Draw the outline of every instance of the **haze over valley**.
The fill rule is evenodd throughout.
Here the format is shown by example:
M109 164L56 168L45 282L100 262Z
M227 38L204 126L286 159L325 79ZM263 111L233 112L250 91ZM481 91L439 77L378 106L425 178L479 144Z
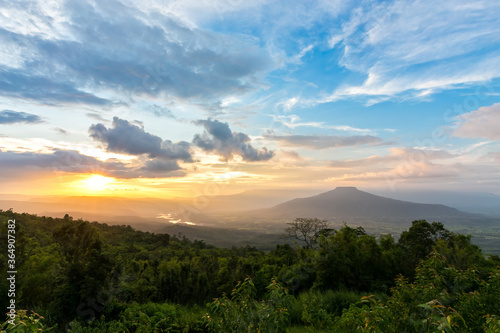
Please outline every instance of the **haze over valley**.
M29 198L20 196L15 200L0 199L0 205L22 212L26 212L46 216L63 217L66 213L76 219L80 218L115 225L130 225L139 230L157 233L181 234L191 239L198 239L219 246L250 245L269 250L279 243L286 243L292 241L283 237L286 224L297 218L317 218L327 220L331 227L339 228L345 223L364 227L369 233L376 234L391 233L397 237L413 220L440 221L452 230L467 231L476 237L475 241L496 253L500 252L495 244L500 238L484 236L492 232L494 236L499 229L500 223L500 196L484 193L418 192L402 193L402 197L407 197L426 202L430 200L435 203L419 203L380 196L352 187L338 187L333 190L322 193L318 190L251 190L233 195L209 196L169 199L105 197L82 196L78 197L53 197L37 196ZM456 203L456 208L445 205L438 202ZM462 207L469 208L469 211L461 210ZM388 193L393 197L397 197L395 193ZM490 214L477 213L479 210Z

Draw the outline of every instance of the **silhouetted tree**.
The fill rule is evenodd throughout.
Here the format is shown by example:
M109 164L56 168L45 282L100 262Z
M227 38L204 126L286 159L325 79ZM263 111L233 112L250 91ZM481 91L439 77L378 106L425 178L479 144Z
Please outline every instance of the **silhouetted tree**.
M291 226L285 230L288 236L297 239L297 240L305 242L307 248L311 248L318 243L318 239L320 235L320 231L327 228L328 225L326 220L321 220L317 218L297 218L292 222L287 224Z

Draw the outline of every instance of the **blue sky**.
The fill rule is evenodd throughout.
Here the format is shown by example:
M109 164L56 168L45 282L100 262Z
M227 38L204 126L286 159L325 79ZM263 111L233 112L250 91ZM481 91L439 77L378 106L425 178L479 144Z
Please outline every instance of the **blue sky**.
M389 189L444 189L500 193L500 4L496 1L248 1L236 0L206 1L4 1L0 2L0 158L2 193L165 196L194 196L209 184L217 184L217 193L233 193L250 188L330 188L343 185ZM101 175L103 184L94 187L96 175Z

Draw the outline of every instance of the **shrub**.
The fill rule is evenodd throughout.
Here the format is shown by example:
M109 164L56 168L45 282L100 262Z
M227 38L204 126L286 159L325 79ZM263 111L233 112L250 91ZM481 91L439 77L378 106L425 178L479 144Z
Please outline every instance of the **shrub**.
M27 310L17 310L15 317L13 320L14 324L13 324L9 317L2 325L2 332L11 333L43 332L53 331L54 328L47 328L42 322L44 318L38 314L32 311L28 316Z
M255 287L250 277L247 277L243 282L239 282L231 294L231 298L228 298L225 294L220 298L215 299L211 304L211 311L204 316L208 326L215 332L261 332L278 333L285 332L289 324L288 309L291 303L292 299L287 290L274 278L267 287L267 294L265 300L257 301L255 298Z

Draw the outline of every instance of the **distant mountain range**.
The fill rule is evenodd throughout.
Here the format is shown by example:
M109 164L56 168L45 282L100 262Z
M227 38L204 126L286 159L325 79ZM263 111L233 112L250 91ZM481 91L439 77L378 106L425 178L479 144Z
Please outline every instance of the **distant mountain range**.
M0 198L0 208L5 210L13 207L15 211L62 217L66 212L74 217L116 224L129 224L141 230L157 230L156 226L183 224L211 227L236 228L268 232L272 230L282 230L283 223L299 217L313 217L336 221L376 226L384 224L397 225L408 223L417 219L425 219L464 225L482 225L487 220L498 220L498 218L488 218L483 215L459 210L455 207L469 203L477 208L482 201L487 212L494 211L496 200L500 205L499 196L483 194L438 193L426 196L415 191L412 196L417 200L425 200L432 203L415 203L368 193L353 187L340 187L320 194L318 190L250 190L238 194L174 199L105 197L58 197L42 196L33 198L15 197L9 200L4 196ZM404 192L388 193L399 199L410 197L412 193ZM457 203L454 208L439 203L446 202Z
M92 197L87 196L73 197L57 197L45 196L33 197L0 195L0 209L6 210L12 207L15 211L62 218L67 213L75 219L80 218L112 224L129 225L137 229L150 232L175 234L181 233L191 239L200 239L217 246L250 245L265 249L272 249L276 243L288 242L287 238L281 238L287 223L298 217L311 218L319 218L329 220L332 227L337 228L345 222L352 226L363 226L367 232L376 234L387 232L396 234L408 228L413 220L421 219L443 222L448 227L453 227L464 232L479 235L476 239L490 251L497 251L497 246L489 244L491 236L485 232L490 232L499 225L500 213L488 216L466 212L438 203L449 202L456 207L475 207L477 212L482 212L481 203L485 209L486 213L497 212L500 201L498 196L481 193L448 193L435 192L426 196L424 192L392 192L387 194L395 198L390 198L365 192L353 187L340 187L322 194L319 190L251 190L232 195L207 196L191 198L158 199L154 198ZM419 203L397 200L411 198L424 203Z
M358 219L362 218L381 219L387 218L392 219L429 219L470 218L479 217L479 215L460 211L454 208L439 204L425 204L415 203L388 198L361 191L354 187L337 187L336 189L310 197L294 199L277 205L271 208L259 210L253 213L257 216L262 216L280 218L313 217L325 219L340 219L345 218Z

